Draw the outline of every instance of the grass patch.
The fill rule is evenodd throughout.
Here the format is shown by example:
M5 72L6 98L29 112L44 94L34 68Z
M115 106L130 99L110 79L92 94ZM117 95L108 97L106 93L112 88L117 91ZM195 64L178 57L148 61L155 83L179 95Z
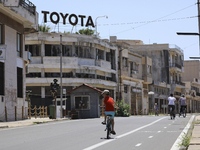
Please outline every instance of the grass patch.
M179 143L179 147L183 147L187 149L189 147L190 141L192 134L190 133L188 134L184 133L184 135L182 137L182 141L183 142Z

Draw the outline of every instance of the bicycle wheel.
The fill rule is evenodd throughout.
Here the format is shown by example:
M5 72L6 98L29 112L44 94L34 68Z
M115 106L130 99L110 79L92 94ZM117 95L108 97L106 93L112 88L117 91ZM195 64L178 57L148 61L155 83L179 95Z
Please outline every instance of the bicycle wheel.
M107 139L111 138L110 137L111 127L111 121L109 119L107 122Z
M185 119L186 115L186 110L184 108L183 112L183 116Z

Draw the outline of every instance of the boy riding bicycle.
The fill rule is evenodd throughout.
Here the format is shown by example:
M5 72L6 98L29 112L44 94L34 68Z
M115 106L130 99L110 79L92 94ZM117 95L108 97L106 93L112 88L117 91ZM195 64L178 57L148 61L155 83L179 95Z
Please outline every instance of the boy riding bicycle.
M114 118L115 112L114 103L116 107L118 110L118 107L116 103L109 95L109 90L104 90L102 94L104 98L102 101L102 107L103 107L105 103L105 110L104 121L101 123L105 125L106 124L106 120L107 116L105 115L112 115L111 118L112 125L112 129L111 134L115 135L116 133L114 130Z

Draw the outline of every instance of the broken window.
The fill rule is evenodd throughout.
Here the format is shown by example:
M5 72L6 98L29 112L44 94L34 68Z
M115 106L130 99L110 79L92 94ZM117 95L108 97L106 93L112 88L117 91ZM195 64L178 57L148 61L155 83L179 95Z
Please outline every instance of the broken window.
M90 109L90 102L89 97L91 96L75 96L75 109Z
M72 56L72 46L68 45L63 45L62 48L62 56Z
M99 49L96 49L97 59L98 60L104 60L104 51Z
M128 85L124 85L124 93L128 93Z
M40 45L26 45L25 48L25 50L30 52L31 54L31 56L40 56Z
M41 73L39 73L35 72L37 73L32 73L26 74L26 77L29 78L41 77Z

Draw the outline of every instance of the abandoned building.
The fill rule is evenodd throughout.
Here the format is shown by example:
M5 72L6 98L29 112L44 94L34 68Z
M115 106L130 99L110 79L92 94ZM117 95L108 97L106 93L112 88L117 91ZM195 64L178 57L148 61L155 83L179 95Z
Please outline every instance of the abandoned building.
M187 108L188 112L193 112L191 113L198 112L199 112L200 108L200 79L199 81L200 73L200 64L199 60L186 60L188 61L184 61L184 72L182 78L182 79L185 84L186 89L185 94L185 95L187 99Z
M184 71L184 54L182 49L175 45L165 44L156 44L156 43L149 45L133 45L128 41L125 42L130 43L130 47L131 51L135 52L143 56L147 56L151 58L152 58L152 78L153 82L154 83L149 86L149 91L153 91L154 95L149 96L149 105L150 109L153 109L154 104L157 103L161 112L167 112L167 99L170 93L174 94L175 98L178 100L180 97L185 91L185 83L182 82L182 74ZM178 111L180 106L176 103L176 110Z
M118 62L117 64L118 51L117 47L113 44L99 39L95 37L91 36L72 34L67 34L63 33L62 36L62 66L63 74L62 78L63 84L63 89L69 91L78 86L84 83L99 89L102 90L106 89L110 90L111 96L116 100L116 95L118 76ZM60 33L42 33L38 32L40 33L35 33L26 35L25 39L26 41L25 45L26 51L28 51L32 54L31 63L28 65L26 79L26 89L32 91L31 102L32 105L43 106L47 106L52 104L52 98L50 95L50 83L53 82L53 79L58 79L58 83L60 83ZM67 110L70 110L70 101L67 100L67 106ZM58 92L57 97L59 98L61 92ZM63 99L66 97L63 95ZM71 98L67 96L67 99Z
M0 121L7 121L20 120L28 116L28 103L25 98L27 97L25 92L26 88L26 77L25 70L26 66L30 61L30 56L31 56L29 52L25 51L25 42L24 40L25 34L37 31L38 24L37 19L38 21L38 14L36 11L36 7L33 3L25 1L20 1L19 7L5 7L3 2L4 1L0 0L0 48L1 46L0 55ZM2 51L2 49L5 50L7 51Z

